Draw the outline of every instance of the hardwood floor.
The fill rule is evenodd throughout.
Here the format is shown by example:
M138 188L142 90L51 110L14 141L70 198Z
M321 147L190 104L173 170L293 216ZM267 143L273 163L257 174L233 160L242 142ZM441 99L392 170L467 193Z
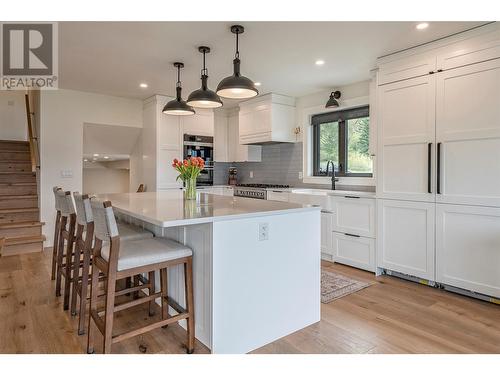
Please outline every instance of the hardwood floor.
M377 283L365 289L327 304L322 304L322 318L320 322L258 349L254 353L464 353L500 353L500 306L387 276L376 278ZM34 253L0 258L0 349L0 353L85 353L86 337L76 335L78 319L62 309L62 299L54 297L54 286L50 279L50 250L43 253ZM185 331L177 325L171 325L167 328L154 331L112 346L114 353L184 353ZM121 327L133 328L149 319L146 305L129 314L116 318L117 330ZM373 274L340 265L324 262L322 267L362 280L375 280ZM209 353L208 349L196 341L196 353Z

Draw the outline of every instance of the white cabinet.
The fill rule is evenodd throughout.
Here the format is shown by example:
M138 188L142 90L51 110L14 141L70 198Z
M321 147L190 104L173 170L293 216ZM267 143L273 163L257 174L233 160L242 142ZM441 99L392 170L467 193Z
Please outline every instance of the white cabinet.
M393 82L400 81L421 76L424 76L436 70L436 56L427 56L412 56L399 59L383 64L380 68L378 76L378 83L381 85Z
M258 144L272 142L294 142L295 138L293 131L295 124L295 98L271 93L240 103L239 122L240 131L239 136L239 144Z
M331 243L334 261L340 263L345 264L362 269L370 271L375 271L375 240L372 238L368 238L344 233L332 232L331 239L332 237Z
M261 161L262 146L255 146L240 145L239 140L239 117L237 112L229 115L228 120L228 157L230 162L244 162L248 161L259 162Z
M279 201L284 202L288 202L289 200L289 193L286 191L280 191L278 190L274 191L268 190L267 193L267 200Z
M437 202L495 206L500 206L500 58L443 72L436 75L437 106L436 111L436 141L440 147L440 190L436 196Z
M434 167L432 162L435 137L435 81L434 74L381 86L378 91L378 145L377 196L381 198L426 201L430 202L435 200L433 184Z
M322 212L321 215L321 252L329 255L333 257L334 254L332 244L332 231L333 213L329 212Z
M233 187L227 186L211 186L209 187L198 187L197 190L202 193L218 195L223 196L233 196Z
M377 266L429 280L435 280L435 204L433 203L386 200L379 199L377 203L378 220L377 247Z
M228 117L222 113L216 113L214 117L214 162L229 162L229 151L228 128Z
M226 196L234 196L234 188L231 186L227 186L229 187L224 187L223 191L223 195Z
M483 207L443 204L437 204L436 263L436 278L438 282L500 298L500 208Z
M347 195L344 197L332 197L332 211L335 212L335 219L333 223L333 230L339 232L373 238L375 237L375 199L363 198L356 196Z
M187 116L181 116L180 118L183 134L210 136L214 136L214 114L213 110L209 109L202 109L196 108L196 114Z

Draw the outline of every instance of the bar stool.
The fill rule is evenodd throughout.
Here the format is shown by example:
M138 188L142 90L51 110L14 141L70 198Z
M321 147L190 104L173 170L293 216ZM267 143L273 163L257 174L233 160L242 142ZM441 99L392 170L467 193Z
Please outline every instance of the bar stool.
M59 201L57 197L56 192L62 188L55 186L53 189L55 201L56 218L55 219L54 227L53 250L52 257L51 280L55 280L56 275L57 259L57 253L59 233L60 229L61 213L59 205Z
M75 192L73 195L76 211L76 218L77 224L75 238L75 254L81 254L82 260L74 260L73 271L71 302L71 311L72 315L76 315L76 310L77 298L80 297L78 334L81 335L85 333L84 326L88 287L91 275L90 271L91 259L91 250L94 237L94 225L91 206L89 197ZM136 240L153 238L153 234L139 227L125 223L118 223L118 229L120 232L122 240ZM141 281L143 285L148 281L138 275L133 278L138 281L134 282L134 287L139 287ZM129 281L126 286L131 287Z
M63 306L64 310L69 310L70 288L72 276L73 252L76 218L75 208L69 191L58 190L56 193L61 214L60 228L58 236L57 260L56 277L56 296L61 296L61 289L62 277L65 278L63 295L64 299Z
M87 352L94 353L94 346L95 326L103 336L104 341L103 348L103 353L110 353L112 344L187 318L187 353L194 353L194 308L192 262L192 250L177 242L164 238L158 238L130 241L120 241L119 232L113 212L111 202L94 199L91 202L92 213L94 220L94 240L92 265L91 294ZM150 315L154 314L155 298L161 298L161 320L140 328L113 337L113 329L114 313L144 303L149 303L149 311ZM115 305L115 287L117 281L141 273L149 273L149 295L130 301ZM178 303L168 296L167 283L167 267L184 264L185 282L186 308L182 308ZM97 307L98 297L98 282L100 273L104 274L106 278L105 282L106 290L104 310L99 311ZM160 291L155 293L154 271L160 271ZM178 312L176 316L169 317L168 312L169 306ZM104 312L103 318L99 315Z

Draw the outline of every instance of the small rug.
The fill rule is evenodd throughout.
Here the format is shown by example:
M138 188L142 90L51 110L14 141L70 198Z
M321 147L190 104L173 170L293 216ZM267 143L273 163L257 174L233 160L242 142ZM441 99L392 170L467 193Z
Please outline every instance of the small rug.
M345 296L358 291L367 287L374 284L372 283L364 282L350 278L340 274L329 271L322 271L321 276L321 302L326 304L334 300Z

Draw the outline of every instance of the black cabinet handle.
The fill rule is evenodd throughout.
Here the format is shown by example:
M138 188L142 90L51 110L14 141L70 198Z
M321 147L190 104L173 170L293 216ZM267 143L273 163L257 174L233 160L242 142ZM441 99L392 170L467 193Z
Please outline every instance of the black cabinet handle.
M361 236L357 235L348 233L343 233L347 236L359 238Z
M351 196L348 195L344 196L345 198L356 199L360 199L360 197L358 196Z
M437 145L437 166L436 170L437 176L437 194L441 194L441 142L438 142Z
M431 182L431 172L432 160L431 162L432 154L432 143L428 143L428 183L428 193L432 193Z

